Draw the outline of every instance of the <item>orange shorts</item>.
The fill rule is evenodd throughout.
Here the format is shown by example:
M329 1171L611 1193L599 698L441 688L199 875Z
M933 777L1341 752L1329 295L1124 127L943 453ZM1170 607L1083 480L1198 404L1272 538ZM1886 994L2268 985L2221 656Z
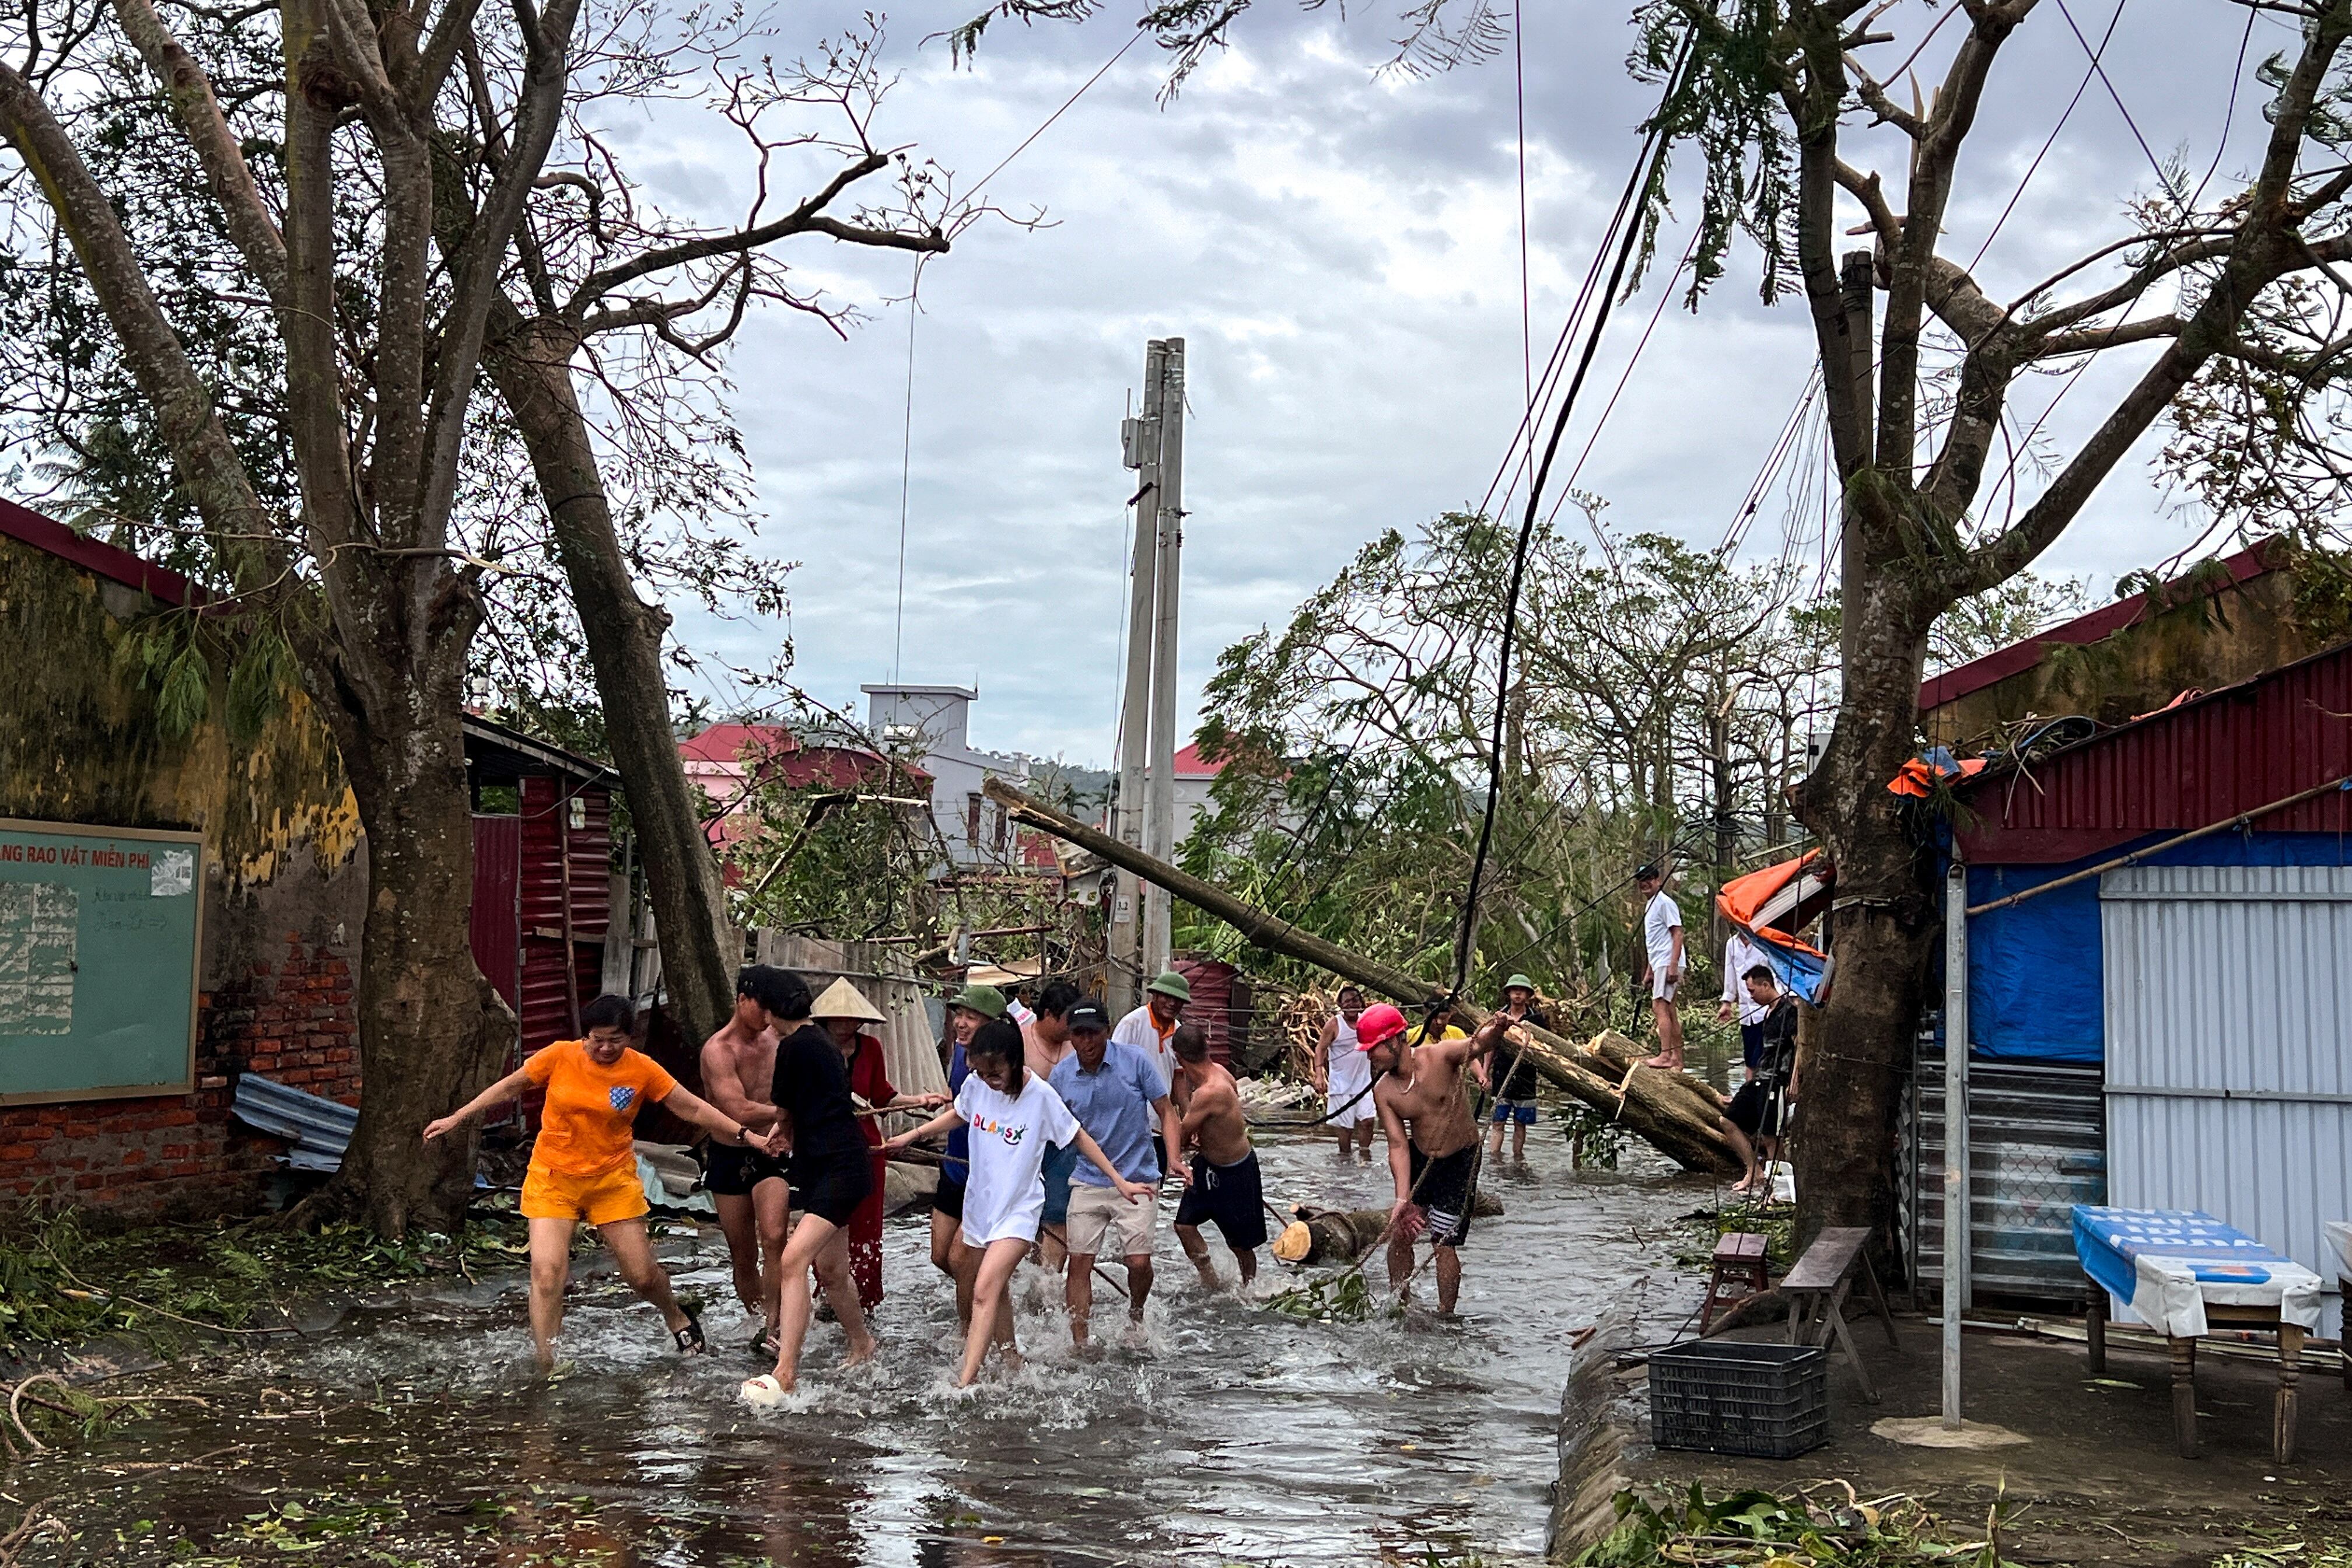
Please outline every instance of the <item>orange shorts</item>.
M594 1226L644 1216L650 1209L634 1161L600 1174L583 1176L553 1171L533 1163L528 1169L520 1201L520 1209L524 1217L583 1221Z

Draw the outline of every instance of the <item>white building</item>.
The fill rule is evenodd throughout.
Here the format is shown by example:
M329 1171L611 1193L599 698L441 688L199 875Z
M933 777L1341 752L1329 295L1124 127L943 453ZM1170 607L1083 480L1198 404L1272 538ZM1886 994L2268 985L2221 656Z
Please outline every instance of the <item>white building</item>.
M992 773L1025 789L1031 782L1030 760L1023 754L988 752L972 748L969 740L969 711L978 689L951 685L876 684L860 687L869 699L868 726L892 752L914 755L932 777L932 813L948 854L958 866L1004 865L1016 858L1014 836L1002 808L982 793L983 781Z

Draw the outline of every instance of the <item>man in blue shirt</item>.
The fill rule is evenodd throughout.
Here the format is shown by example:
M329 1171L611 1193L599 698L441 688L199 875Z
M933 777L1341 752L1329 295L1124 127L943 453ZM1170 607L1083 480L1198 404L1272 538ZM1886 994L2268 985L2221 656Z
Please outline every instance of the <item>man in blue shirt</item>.
M1151 1142L1157 1130L1171 1151L1181 1148L1180 1123L1156 1067L1136 1047L1111 1042L1108 1016L1097 1002L1073 1005L1066 1017L1073 1050L1053 1068L1048 1082L1127 1181L1156 1185L1163 1175ZM1095 1258L1108 1240L1117 1242L1125 1258L1132 1329L1139 1333L1153 1274L1154 1205L1126 1202L1091 1163L1084 1161L1074 1173L1066 1224L1068 1254L1066 1297L1075 1344L1087 1343ZM1187 1168L1177 1159L1174 1174L1186 1180Z

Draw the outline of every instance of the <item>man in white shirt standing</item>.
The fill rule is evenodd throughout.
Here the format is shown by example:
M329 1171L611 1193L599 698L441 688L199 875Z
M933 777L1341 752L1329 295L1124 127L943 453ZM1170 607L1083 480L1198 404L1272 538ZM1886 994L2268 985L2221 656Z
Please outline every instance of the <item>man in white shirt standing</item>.
M1661 1047L1659 1053L1643 1065L1679 1073L1684 1067L1684 1041L1675 998L1685 968L1685 937L1681 912L1674 899L1664 891L1662 869L1654 865L1644 865L1636 873L1636 884L1643 899L1643 933L1646 962L1642 979L1650 993Z
M1109 1037L1114 1043L1129 1046L1139 1051L1158 1072L1163 1094L1171 1087L1176 1066L1170 1042L1191 1000L1189 983L1182 974L1171 970L1161 973L1147 985L1145 1003L1122 1017Z
M1751 1080L1758 1072L1763 1047L1763 1023L1769 1006L1754 999L1742 978L1756 966L1771 967L1763 949L1736 927L1727 942L1722 966L1723 989L1717 1014L1717 1022L1729 1022L1738 1017L1746 1078Z

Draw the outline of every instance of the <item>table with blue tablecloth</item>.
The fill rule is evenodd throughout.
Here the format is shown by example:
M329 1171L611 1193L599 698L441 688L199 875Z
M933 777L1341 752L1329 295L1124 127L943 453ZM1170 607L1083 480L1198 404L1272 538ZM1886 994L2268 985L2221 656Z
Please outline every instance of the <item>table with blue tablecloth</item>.
M2304 1336L2319 1325L2321 1279L2303 1265L2202 1212L2074 1205L2073 1232L2078 1258L2091 1282L2089 1326L2090 1366L2095 1375L2105 1371L2105 1331L2111 1295L2167 1340L2170 1353L2177 1450L2185 1458L2196 1456L2197 1445L2194 1382L2197 1341L2217 1326L2276 1332L2279 1348L2279 1382L2274 1402L2273 1455L2281 1464L2292 1460L2295 1443L2296 1395Z

